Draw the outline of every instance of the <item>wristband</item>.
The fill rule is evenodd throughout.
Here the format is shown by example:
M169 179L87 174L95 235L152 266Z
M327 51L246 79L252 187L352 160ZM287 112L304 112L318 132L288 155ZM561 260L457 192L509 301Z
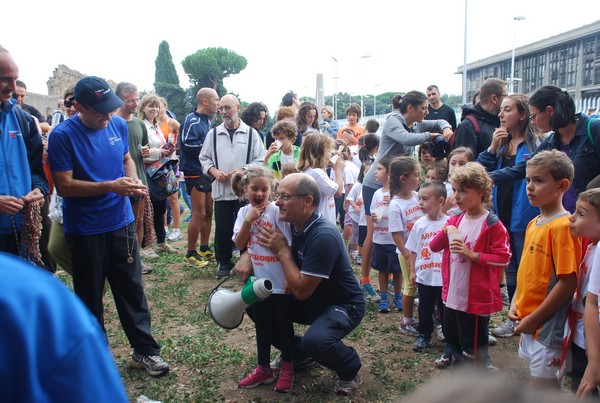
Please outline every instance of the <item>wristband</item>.
M250 225L252 225L252 221L250 220L246 217L244 217L244 221Z

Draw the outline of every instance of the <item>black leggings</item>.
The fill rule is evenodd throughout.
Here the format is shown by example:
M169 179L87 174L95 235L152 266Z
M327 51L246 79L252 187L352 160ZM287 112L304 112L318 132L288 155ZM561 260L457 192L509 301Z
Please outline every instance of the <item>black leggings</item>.
M156 235L157 243L164 243L166 238L164 218L165 213L167 208L167 199L157 201L152 199L151 201L153 209L153 222Z

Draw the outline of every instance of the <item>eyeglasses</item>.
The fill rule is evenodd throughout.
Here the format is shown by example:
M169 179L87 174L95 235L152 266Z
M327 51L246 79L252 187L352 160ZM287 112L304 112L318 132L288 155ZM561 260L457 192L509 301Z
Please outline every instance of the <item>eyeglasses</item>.
M74 97L70 97L70 98L64 100L64 106L67 108L71 108L69 107L74 106Z
M307 194L279 194L275 195L276 200L278 200L289 201L291 198L296 197L303 197L309 195Z
M223 111L228 112L230 111L235 107L230 105L224 105L226 106L221 106L217 108L219 111Z

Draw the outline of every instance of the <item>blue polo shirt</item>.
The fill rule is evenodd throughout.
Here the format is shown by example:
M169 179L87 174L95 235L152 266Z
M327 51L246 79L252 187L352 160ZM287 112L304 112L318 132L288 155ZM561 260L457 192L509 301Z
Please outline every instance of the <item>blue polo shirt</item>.
M323 278L313 293L304 303L317 309L333 305L346 305L365 306L364 298L359 285L354 275L351 265L341 234L335 225L324 218L319 214L315 213L308 221L304 229L299 233L294 232L292 243L293 256L302 274Z
M123 159L128 150L128 130L125 120L113 114L106 128L97 130L84 127L78 114L56 127L49 138L48 157L52 171L73 171L73 179L94 182L105 182L125 176ZM68 197L63 199L63 216L65 232L70 235L82 236L100 234L117 230L132 222L134 218L129 200L112 192L88 197Z

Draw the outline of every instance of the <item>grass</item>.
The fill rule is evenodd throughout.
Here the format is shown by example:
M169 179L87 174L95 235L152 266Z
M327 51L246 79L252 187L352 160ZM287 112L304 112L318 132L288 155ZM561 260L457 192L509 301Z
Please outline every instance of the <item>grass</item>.
M162 255L148 264L155 270L150 275L144 276L146 294L151 311L153 335L162 347L161 356L171 365L171 372L162 378L153 378L129 365L130 346L122 330L110 291L105 298L105 322L110 345L131 402L141 395L165 402L261 402L282 401L339 402L348 401L347 397L336 396L332 391L334 376L332 372L318 365L296 375L294 390L284 395L274 392L272 387L262 387L251 390L239 390L237 384L256 364L255 334L251 320L245 319L239 328L229 331L220 328L204 313L209 294L220 281L215 277L216 264L212 263L204 269L189 268L183 264L185 240L174 243L180 255ZM355 401L387 402L405 395L439 372L433 366L433 361L443 352L443 345L438 342L425 353L414 353L411 348L414 338L400 334L397 329L401 313L394 312L384 315L378 313L375 305L369 303L363 322L345 340L357 349L363 362L361 373L363 382L357 394L351 398ZM502 340L501 354L516 356L516 338ZM231 278L222 287L239 290L243 284L236 278ZM70 286L69 275L59 275ZM520 367L510 368L506 371L519 371ZM360 269L355 267L356 275L360 276ZM297 331L302 332L304 327L298 326ZM273 350L272 357L278 354Z

